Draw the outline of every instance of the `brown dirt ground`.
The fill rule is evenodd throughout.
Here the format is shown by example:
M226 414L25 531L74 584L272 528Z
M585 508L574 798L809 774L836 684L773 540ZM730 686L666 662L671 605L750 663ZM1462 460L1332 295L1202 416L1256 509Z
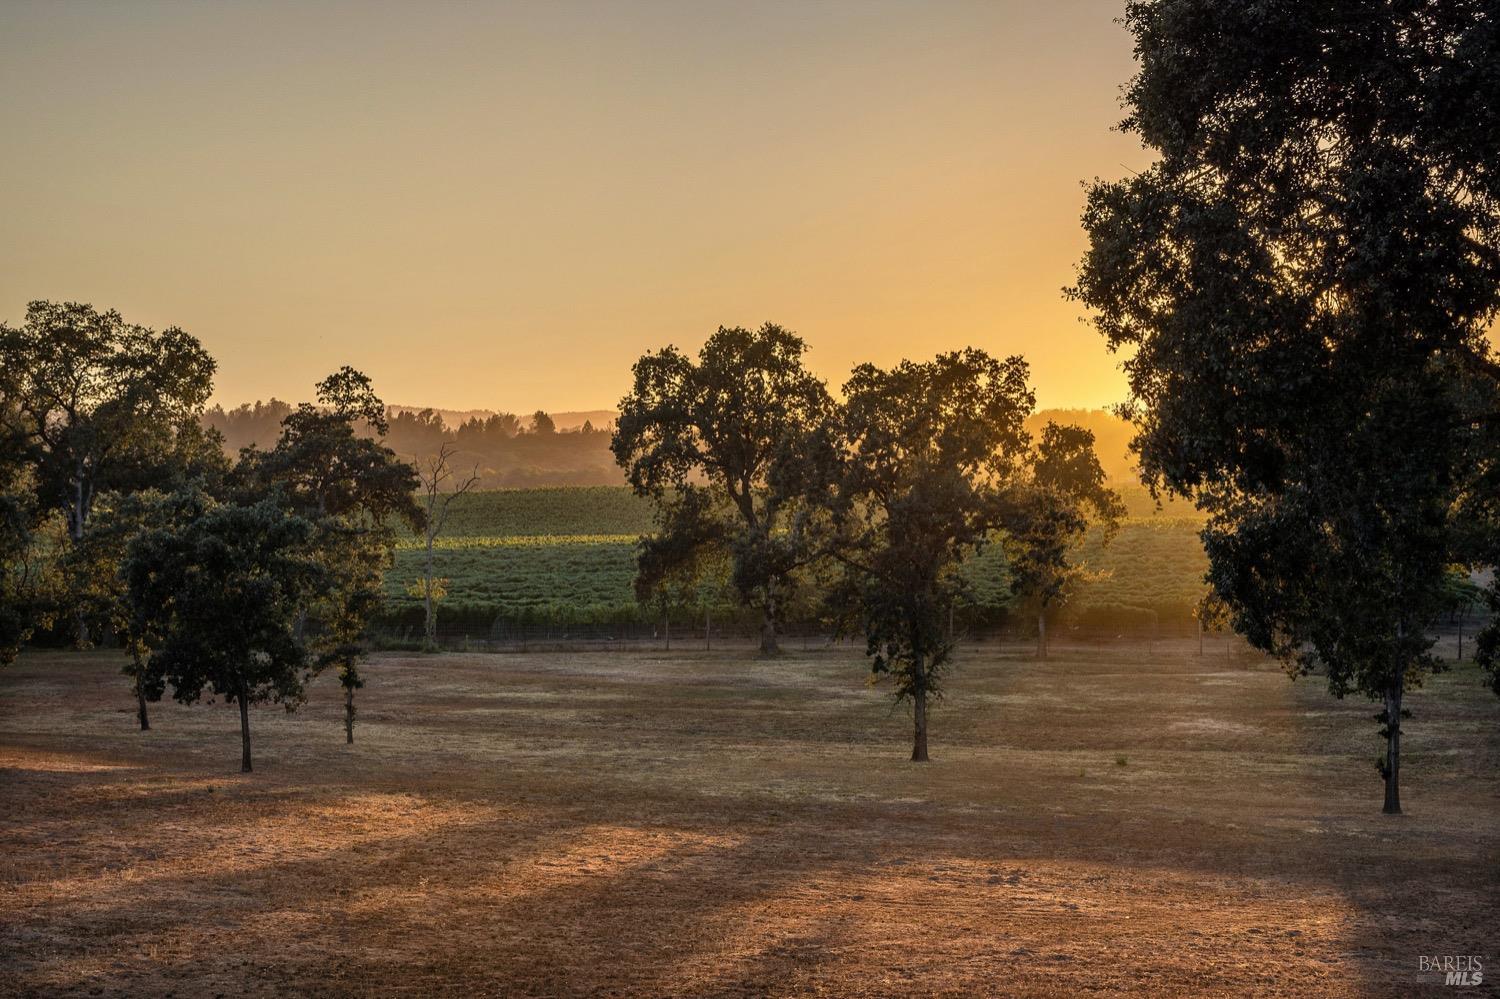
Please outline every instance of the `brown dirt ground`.
M337 684L326 676L295 715L270 706L253 713L257 772L238 775L237 714L227 706L155 705L152 732L138 733L118 655L34 653L0 673L0 991L7 994L346 995L1392 995L1448 991L1418 970L1419 955L1478 955L1500 981L1500 707L1471 666L1438 678L1409 700L1402 817L1381 816L1372 705L1329 698L1316 678L1295 683L1251 656L1161 644L1063 648L1042 664L1017 647L969 647L933 717L933 763L908 764L908 721L849 648L794 653L770 663L736 652L380 655L369 665L356 746L344 746Z

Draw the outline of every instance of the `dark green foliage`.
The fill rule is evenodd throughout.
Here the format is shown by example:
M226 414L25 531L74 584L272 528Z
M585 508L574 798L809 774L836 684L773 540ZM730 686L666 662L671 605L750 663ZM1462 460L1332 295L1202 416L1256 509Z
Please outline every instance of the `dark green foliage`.
M669 604L686 602L706 578L723 569L723 538L728 515L707 490L690 489L661 506L655 533L641 536L637 544L636 563L637 569L632 588L638 601L645 603L655 600ZM747 569L745 575L752 578L756 572Z
M98 312L86 304L31 302L21 327L0 326L0 378L7 405L0 407L7 434L21 441L40 507L63 512L71 537L82 538L95 502L103 493L153 487L169 489L196 476L222 474L224 463L216 442L202 432L197 416L211 391L215 363L195 338L175 327L159 332L125 322L115 311Z
M844 457L835 471L829 503L836 529L830 546L835 558L849 570L833 599L844 608L844 620L864 634L874 673L891 675L898 700L911 699L915 716L913 761L927 760L927 702L941 692L941 679L954 647L949 614L966 589L959 566L1016 514L1020 500L1015 488L1031 443L1023 423L1034 407L1025 363L1016 356L1003 361L971 348L922 363L906 361L888 371L862 364L845 385L838 429Z
M1085 564L1079 561L1076 552L1091 521L1102 525L1106 541L1113 534L1125 512L1121 498L1106 486L1105 475L1094 449L1094 432L1075 426L1060 426L1049 421L1034 449L1021 488L1023 497L1006 532L1006 544L1014 590L1030 599L1038 614L1038 658L1046 658L1046 616L1050 605L1063 602L1085 573Z
M50 624L58 606L58 577L35 545L33 498L25 490L13 489L0 493L0 666L11 663L36 629Z
M822 442L817 438L831 405L824 386L803 367L804 342L795 334L771 323L756 330L720 327L701 348L697 361L670 346L635 363L633 389L621 402L621 414L611 446L635 493L655 500L661 514L655 538L642 543L644 593L675 573L689 573L711 550L730 555L732 583L744 602L763 610L763 652L775 653L779 602L785 600L798 572L812 557L807 507L800 503Z
M1494 365L1485 336L1500 303L1500 104L1495 103L1500 27L1493 3L1261 3L1248 0L1176 0L1128 4L1125 22L1135 35L1141 71L1128 87L1125 127L1161 154L1148 171L1091 189L1083 220L1092 241L1073 294L1092 308L1111 349L1125 349L1131 397L1121 411L1136 424L1142 475L1151 486L1193 497L1210 517L1204 534L1214 588L1229 602L1238 631L1296 671L1321 666L1334 693L1359 692L1384 702L1386 811L1397 811L1401 695L1435 666L1428 631L1440 612L1447 564L1494 560L1494 520L1474 516L1485 470L1494 466Z
M357 667L363 654L360 642L366 624L382 602L382 572L389 563L396 538L390 522L400 520L411 530L420 530L426 518L413 493L420 483L415 469L381 442L387 428L385 408L366 375L346 366L317 384L318 405L303 404L284 418L280 437L270 451L245 450L233 476L243 503L271 496L289 513L313 523L312 547L325 571L325 587L298 611L297 638L302 640L306 614L319 611L319 666L337 666L346 694L346 737L353 742L354 690L363 685ZM360 436L360 427L369 428L375 437Z
M242 727L242 771L251 770L248 705L270 701L293 707L301 702L314 664L294 631L300 610L327 588L326 568L315 556L315 525L269 500L249 506L209 506L181 525L138 534L130 544L124 570L133 605L144 608L164 622L162 641L149 660L152 673L171 685L175 699L194 703L206 694L239 704Z
M73 619L76 638L82 645L91 642L90 619L108 618L109 591L117 563L101 559L118 556L120 545L111 543L96 551L82 550L95 507L110 497L151 489L171 490L192 481L218 485L227 465L216 439L202 428L197 417L211 388L215 364L196 339L176 327L159 332L125 322L115 311L98 312L88 305L35 301L19 328L0 324L0 473L9 492L3 517L10 523L0 585L6 591L5 610L0 612L0 646L14 648L41 621L62 612ZM34 550L39 528L53 511L65 519L66 535L79 550L68 553L63 570L52 574L42 568L57 555ZM53 591L44 598L41 575L48 576Z
M391 530L386 526L355 523L343 518L326 517L317 522L311 545L324 574L311 610L319 625L311 645L319 671L335 667L338 679L345 692L345 720L346 742L353 743L355 714L354 691L365 686L358 667L366 652L364 641L366 628L383 603L383 576L391 561L394 542Z
M378 435L385 428L384 405L374 393L366 376L346 367L318 383L318 405L304 403L285 418L275 447L268 451L246 450L234 474L243 500L279 490L290 508L307 517L367 516L377 522L399 518L414 526L421 524L421 512L413 495L418 486L415 470L377 439L359 436L355 431L361 423L373 427Z
M134 599L122 570L132 540L146 530L176 528L200 516L209 500L201 488L191 487L166 495L151 490L130 494L107 494L97 507L89 533L63 553L60 566L72 611L99 635L120 640L131 659L122 671L132 680L141 730L150 729L147 703L159 700L165 690L159 675L150 668L152 651L160 644L167 626L168 606L145 599Z
M36 558L35 533L42 519L27 465L26 437L18 425L10 392L11 379L0 376L0 405L11 409L10 417L0 420L0 666L12 662L35 628L46 624L50 610L48 576Z

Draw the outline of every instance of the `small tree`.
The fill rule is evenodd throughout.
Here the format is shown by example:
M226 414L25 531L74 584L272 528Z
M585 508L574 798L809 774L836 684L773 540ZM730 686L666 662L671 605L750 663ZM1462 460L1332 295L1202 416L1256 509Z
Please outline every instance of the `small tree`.
M1227 630L1230 624L1230 610L1228 606L1213 588L1209 586L1194 606L1192 612L1195 621L1198 641L1198 652L1200 656L1204 654L1204 632L1217 633Z
M385 407L367 376L346 365L317 384L317 405L304 403L283 419L280 437L271 451L244 450L234 475L243 503L274 495L287 511L315 524L315 549L325 569L326 591L309 595L296 620L296 639L304 640L306 616L316 601L323 633L317 643L319 666L337 665L345 697L346 740L353 742L354 692L364 684L356 666L364 653L360 640L370 616L379 605L383 570L391 563L395 540L389 522L399 519L418 530L424 518L413 495L418 483L415 470L383 443L388 428ZM366 428L374 437L359 435Z
M207 692L239 705L242 742L242 772L252 771L249 705L273 700L291 708L302 702L312 667L306 647L296 638L295 624L300 608L326 585L325 570L313 552L314 524L289 514L271 500L249 506L213 506L180 527L154 530L137 536L131 543L124 568L134 606L169 608L162 643L150 656L150 669L172 686L176 700L194 704Z
M762 653L777 653L778 603L799 569L815 556L805 509L798 501L807 493L805 477L831 407L824 385L803 367L804 342L795 334L769 322L756 331L721 327L703 346L696 362L672 346L643 357L634 365L634 387L621 402L621 415L610 446L636 494L654 499L660 512L658 536L642 545L643 559L674 553L685 559L698 558L697 548L710 545L732 554L734 583L742 601L762 609ZM643 573L655 572L647 561L641 561Z
M830 498L836 533L829 549L849 572L836 596L845 609L845 628L855 621L864 635L874 673L893 676L897 701L910 699L914 713L913 761L928 760L928 702L941 693L941 678L953 651L947 612L964 589L958 566L1001 528L1013 523L1021 501L1016 482L1026 463L1030 441L1023 424L1035 404L1020 357L998 360L979 350L967 349L924 363L903 362L889 371L862 364L846 384L840 424L846 457L836 475Z
M1445 603L1457 627L1457 643L1455 659L1460 662L1463 660L1464 636L1464 627L1470 614L1483 603L1483 589L1473 581L1468 571L1462 566L1450 566L1446 580Z
M1065 601L1072 586L1091 577L1088 567L1074 561L1074 554L1091 522L1101 525L1107 539L1114 533L1125 511L1122 499L1106 485L1105 475L1094 448L1094 436L1091 430L1048 422L1032 454L1020 488L1025 499L1006 538L1013 589L1032 598L1037 608L1038 659L1045 660L1048 652L1046 619L1049 605Z
M338 518L326 518L316 525L313 546L324 569L323 583L314 605L320 627L313 643L318 670L334 667L344 694L346 743L353 744L356 713L355 691L365 686L358 666L366 654L362 639L368 622L383 601L383 573L390 565L393 542L389 527L352 524Z
M148 703L158 701L164 690L160 677L150 669L151 652L162 641L171 606L131 592L123 570L131 541L146 530L167 528L201 516L208 498L199 487L191 486L168 495L150 490L131 494L108 494L100 501L90 533L73 545L63 558L62 571L70 578L67 589L78 617L103 633L114 632L121 640L130 660L122 670L131 679L140 731L150 730Z
M424 605L424 646L429 651L436 650L437 603L447 594L447 580L435 578L435 543L446 526L453 501L472 490L481 479L477 463L465 478L460 481L450 463L458 448L456 442L443 442L436 454L418 466L417 474L424 492L425 550L424 571L414 595L420 596Z

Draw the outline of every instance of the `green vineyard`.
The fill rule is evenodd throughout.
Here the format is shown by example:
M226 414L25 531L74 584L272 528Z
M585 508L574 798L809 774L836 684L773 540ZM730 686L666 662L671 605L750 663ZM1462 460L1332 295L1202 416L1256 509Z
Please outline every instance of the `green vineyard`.
M658 612L639 607L632 593L636 537L652 528L652 506L621 487L589 487L478 492L460 497L454 503L447 530L434 547L434 572L448 581L439 619L473 629L489 629L494 623L588 625L640 623L654 619ZM1056 614L1062 623L1097 628L1181 625L1191 620L1191 610L1203 592L1206 562L1198 536L1199 521L1177 516L1136 516L1126 520L1108 545L1097 530L1088 536L1078 557L1089 572ZM386 584L387 623L414 624L420 620L421 601L408 588L420 578L426 555L420 537L403 537ZM1005 604L1007 587L1003 552L992 546L964 569L978 602L992 610Z

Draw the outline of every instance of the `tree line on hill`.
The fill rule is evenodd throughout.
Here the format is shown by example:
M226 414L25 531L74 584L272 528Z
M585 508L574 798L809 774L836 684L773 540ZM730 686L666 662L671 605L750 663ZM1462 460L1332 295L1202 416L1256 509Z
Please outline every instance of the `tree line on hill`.
M386 407L384 443L400 456L415 463L432 459L445 445L454 448L453 461L477 468L479 488L520 488L542 486L618 485L622 478L609 453L610 426L586 420L578 427L559 428L551 415L539 410L524 418L508 412L471 415L452 426L445 421L443 413L432 408ZM246 403L227 409L217 405L204 410L201 423L221 436L225 450L232 456L245 447L266 446L277 438L282 420L296 408L291 404L274 398L267 402ZM373 426L360 422L356 431L363 436L375 436Z
M446 411L428 407L386 407L386 443L396 454L415 462L430 460L445 446L452 447L452 463L477 468L479 489L622 485L625 480L609 449L617 413L599 411L575 426L560 427L550 414L540 410L524 417L510 412ZM1107 409L1042 409L1028 416L1027 431L1037 435L1049 421L1088 428L1095 436L1101 465L1111 483L1126 483L1135 480L1135 463L1129 452L1131 425ZM274 398L227 408L216 404L203 410L202 426L218 433L231 459L246 447L267 446L279 436L281 421L296 408L293 404ZM370 426L360 423L357 433L373 436Z

